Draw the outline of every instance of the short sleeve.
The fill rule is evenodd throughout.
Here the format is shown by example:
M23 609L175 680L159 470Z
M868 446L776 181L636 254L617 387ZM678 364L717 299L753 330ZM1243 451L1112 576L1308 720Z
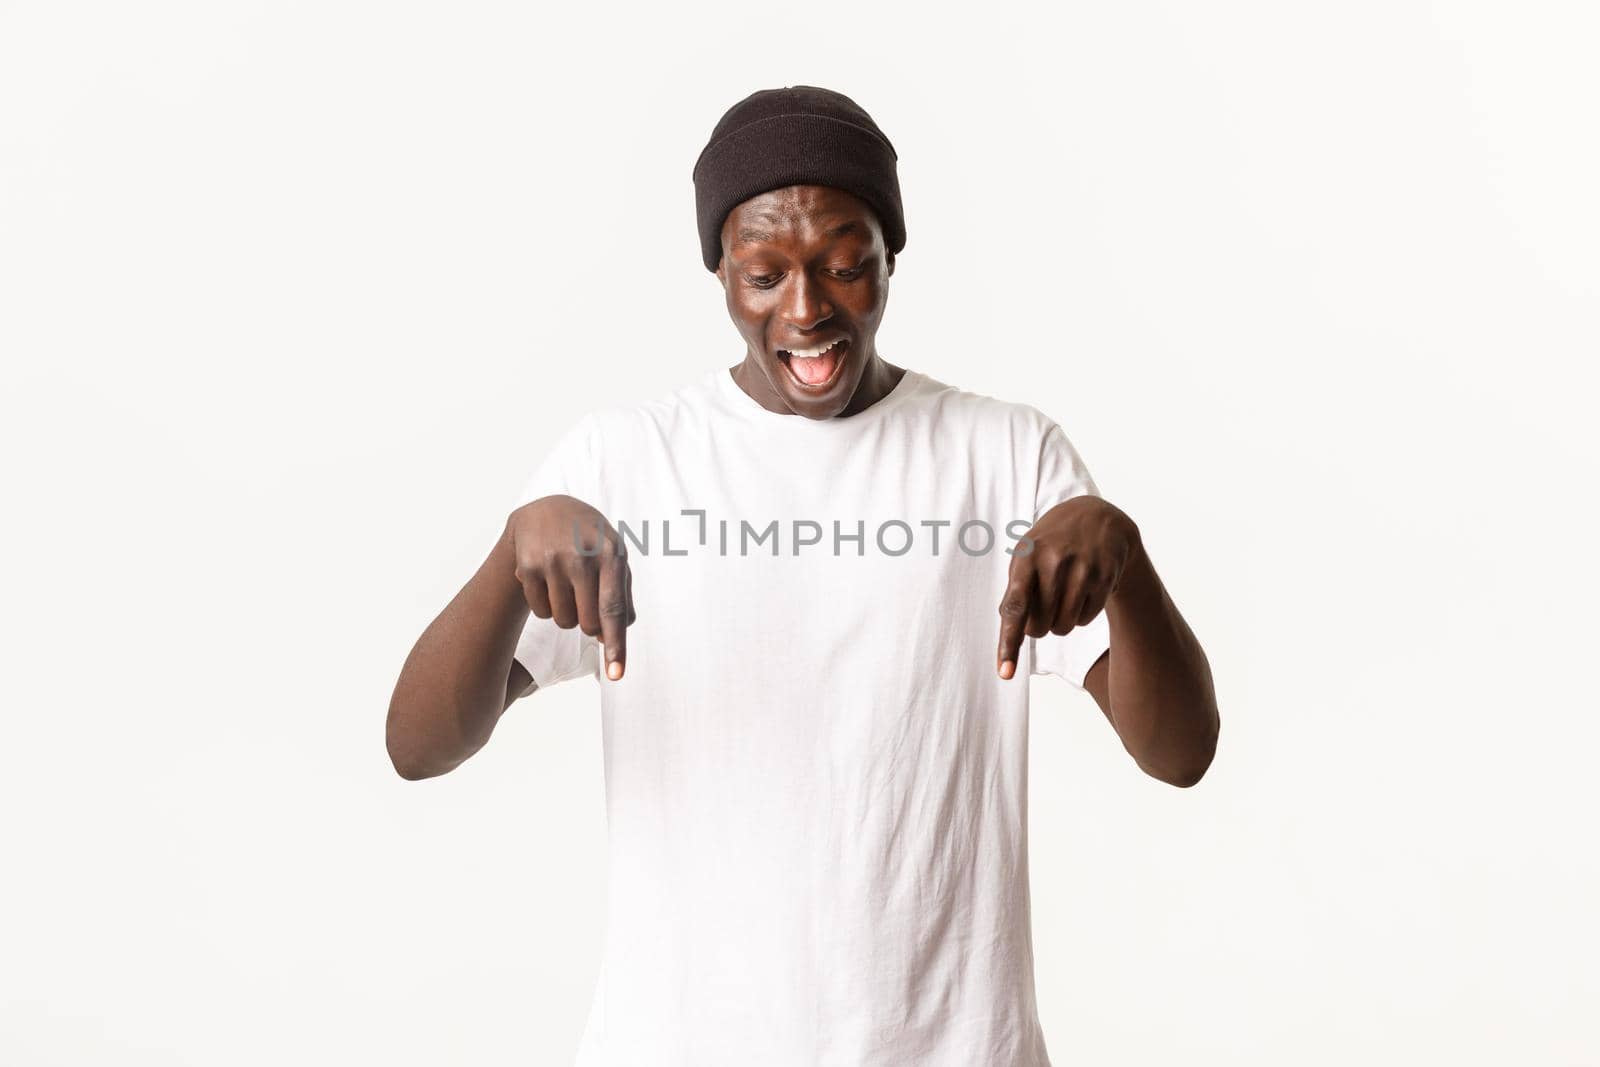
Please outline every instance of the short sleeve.
M1046 512L1061 502L1080 495L1100 495L1095 483L1082 459L1059 425L1049 420L1041 439L1033 521L1037 522Z
M1038 675L1052 675L1066 681L1075 688L1083 690L1085 677L1090 669L1110 647L1110 632L1107 613L1103 610L1087 624L1076 627L1064 635L1047 634L1043 637L1028 639L1034 650L1032 673Z
M595 476L594 416L585 415L563 432L525 483L515 505L520 506L545 496L565 494L593 503Z
M576 628L562 628L552 619L543 619L530 613L517 645L513 658L528 672L537 688L547 688L560 682L588 675L599 675L599 641ZM593 416L585 416L564 433L528 479L515 503L514 508L549 495L569 495L598 507Z
M1110 647L1109 621L1103 609L1089 623L1077 626L1064 635L1048 634L1039 638L1027 638L1033 652L1033 673L1057 676L1081 691L1086 673ZM1037 522L1044 514L1059 503L1080 495L1100 495L1083 460L1058 424L1048 420L1041 442L1033 521Z

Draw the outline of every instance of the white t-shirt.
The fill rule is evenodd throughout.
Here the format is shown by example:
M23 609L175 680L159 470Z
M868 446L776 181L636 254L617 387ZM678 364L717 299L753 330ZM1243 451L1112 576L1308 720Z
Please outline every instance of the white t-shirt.
M625 523L637 622L628 630L625 678L604 679L598 640L531 615L515 655L540 687L587 675L600 684L609 849L608 925L603 961L578 1059L579 1067L1036 1067L1049 1063L1035 1008L1026 827L1029 674L1051 673L1077 686L1110 643L1105 613L1067 634L1026 640L1015 677L1006 682L995 671L1000 602L1017 539L1053 504L1098 489L1062 429L1035 408L956 389L909 368L890 394L858 415L821 421L766 411L722 367L655 401L583 415L560 440L519 500L563 492L589 502L619 528Z

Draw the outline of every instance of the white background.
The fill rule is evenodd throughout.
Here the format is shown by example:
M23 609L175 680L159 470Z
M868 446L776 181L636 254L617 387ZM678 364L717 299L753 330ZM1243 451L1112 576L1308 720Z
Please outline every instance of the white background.
M1033 885L1040 1014L1057 1064L1597 1063L1596 766L1593 364L1599 354L1595 21L1575 4L1121 3L940 12L907 6L597 6L316 3L0 4L0 425L5 499L0 1061L17 1064L570 1063L598 966L606 869L596 686L577 680L515 706L485 751L444 779L402 782L383 753L386 702L410 643L482 559L513 497L555 436L591 407L650 398L743 355L695 242L690 167L721 111L754 89L806 82L847 91L873 114L898 147L909 232L879 343L886 358L978 392L1033 403L1063 424L1106 495L1139 521L1157 567L1211 656L1224 720L1220 754L1203 784L1185 792L1141 776L1087 696L1047 677L1034 682Z

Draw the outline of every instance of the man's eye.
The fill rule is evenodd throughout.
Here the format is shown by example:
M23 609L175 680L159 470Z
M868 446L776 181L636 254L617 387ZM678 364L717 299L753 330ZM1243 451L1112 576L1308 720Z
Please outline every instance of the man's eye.
M860 275L864 268L860 266L850 268L842 268L833 270L834 274L843 279L850 280Z
M771 288L779 279L779 275L767 275L751 276L747 275L746 280L754 287L762 289Z

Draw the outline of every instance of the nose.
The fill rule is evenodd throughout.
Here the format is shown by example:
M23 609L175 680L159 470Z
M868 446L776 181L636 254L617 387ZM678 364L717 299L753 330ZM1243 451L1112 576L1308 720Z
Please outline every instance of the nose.
M834 309L826 300L822 289L805 270L793 272L783 306L783 316L787 322L799 330L811 330L832 316Z

